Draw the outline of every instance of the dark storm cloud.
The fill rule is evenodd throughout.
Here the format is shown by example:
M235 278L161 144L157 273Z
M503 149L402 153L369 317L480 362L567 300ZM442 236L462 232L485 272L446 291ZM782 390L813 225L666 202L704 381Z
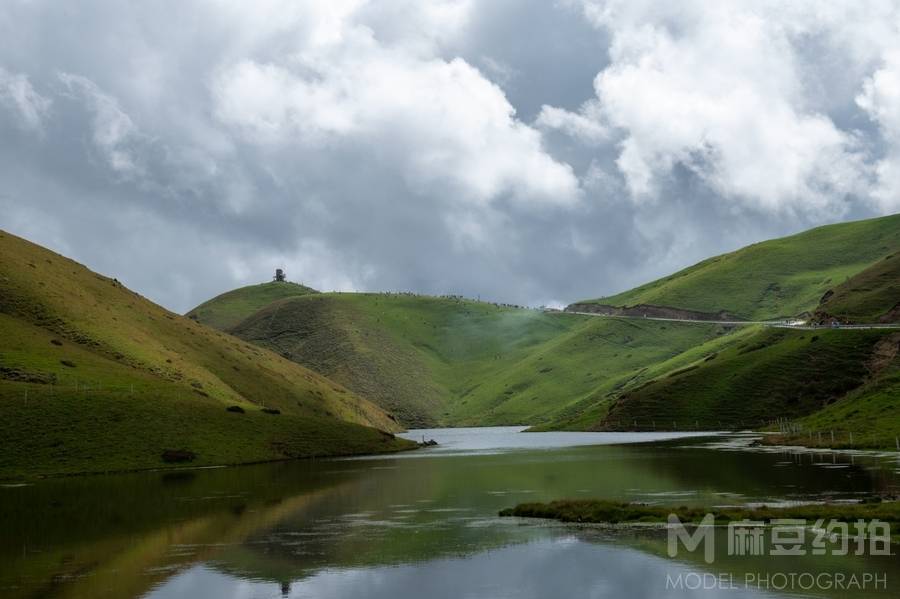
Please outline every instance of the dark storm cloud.
M900 171L900 49L894 16L860 8L797 3L789 10L754 2L715 10L689 2L670 14L657 3L502 1L281 2L235 3L213 0L146 4L10 2L0 10L0 227L56 249L122 281L174 310L184 311L217 292L264 279L279 265L293 278L323 289L410 290L427 293L457 293L524 304L561 303L621 290L720 251L840 218L861 217L895 211Z

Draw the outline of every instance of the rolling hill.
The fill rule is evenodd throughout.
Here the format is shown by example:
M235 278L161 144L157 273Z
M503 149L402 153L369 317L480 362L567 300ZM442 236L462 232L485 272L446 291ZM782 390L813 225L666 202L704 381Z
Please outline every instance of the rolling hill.
M296 283L285 281L272 281L272 282L249 286L229 291L218 296L196 307L187 314L188 317L218 329L224 330L234 326L249 315L280 299L318 293L316 290Z
M772 319L804 314L816 320L837 317L849 322L876 322L891 318L898 304L897 272L900 243L900 215L829 226L786 238L763 242L702 263L620 295L570 306L567 312L541 312L450 297L437 298L407 294L335 293L290 295L255 311L254 301L236 302L246 308L231 315L241 322L225 330L323 374L385 408L407 426L529 424L534 430L717 429L767 426L774 419L800 419L876 393L893 396L894 357L889 357L894 330L800 330L695 322L660 321L634 315L695 319ZM623 317L596 317L572 312L599 308ZM190 312L200 321L215 325L200 309ZM232 303L256 288L232 291ZM216 298L204 304L206 311L219 311Z
M661 428L702 429L767 427L773 418L792 419L808 415L829 405L878 378L887 364L878 364L872 360L883 343L889 343L896 332L877 330L794 330L763 328L716 352L712 352L683 368L671 371L618 397L597 428L612 430Z
M617 307L642 305L661 306L712 314L724 311L744 320L761 320L791 317L814 311L825 293L865 270L900 248L900 214L875 219L824 226L792 236L758 243L730 253L708 259L672 275L613 296L577 302L572 306L603 305Z
M247 317L229 332L328 376L383 407L408 426L516 424L541 424L578 410L579 402L641 376L642 370L658 361L669 359L699 343L722 334L721 327L607 320L575 315L549 313L456 298L442 298L402 294L327 293L282 299Z
M840 285L826 292L816 310L815 316L820 321L825 322L835 319L841 322L863 323L892 322L900 322L900 250L877 262L868 268L850 278Z
M655 376L624 390L609 403L595 396L595 405L607 404L604 410L588 411L576 424L599 430L695 428L704 429L769 427L775 418L795 423L779 426L782 441L807 444L851 445L858 447L894 447L900 426L900 334L897 329L783 329L745 327L740 335L733 334L720 339L717 347L698 345L693 363L657 367ZM605 306L652 306L736 314L756 319L805 313L813 323L897 323L900 319L900 220L896 215L872 220L827 226L788 238L764 242L721 257L711 259L671 276L614 297L595 300ZM793 291L779 299L767 292L775 289ZM569 427L569 421L553 421L549 427ZM817 432L829 432L822 440ZM591 309L586 303L575 307Z
M8 233L0 233L0 415L0 477L155 468L188 460L192 465L230 464L309 456L339 455L402 449L409 444L382 431L398 431L399 425L384 411L335 382L272 353L168 311L125 288L120 282L92 272L75 262Z

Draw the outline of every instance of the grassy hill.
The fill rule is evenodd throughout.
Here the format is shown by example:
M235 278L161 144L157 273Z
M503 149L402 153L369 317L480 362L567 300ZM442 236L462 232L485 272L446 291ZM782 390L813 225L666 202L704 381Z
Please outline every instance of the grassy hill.
M759 320L793 316L813 310L827 291L861 272L900 248L900 214L886 217L821 227L792 236L758 243L730 253L708 259L672 275L613 296L579 302L621 306L648 304L711 313L726 311L748 320Z
M834 318L842 322L864 323L885 322L900 322L900 250L877 262L826 293L816 311L816 317L822 321L828 321Z
M640 371L722 333L715 325L704 326L602 319L566 314L553 314L455 298L441 298L399 294L311 294L277 301L230 329L232 333L328 376L390 411L407 426L515 424L547 423L569 412L579 413L579 403L601 392L606 393L630 379L640 378Z
M232 317L245 317L228 331L330 377L396 415L399 421L409 426L529 424L536 430L637 429L708 429L764 426L773 419L797 419L880 392L888 398L893 392L889 367L873 368L892 331L809 331L657 321L650 318L595 317L569 313L545 313L454 298L439 298L400 294L308 294L279 299L254 312L248 300ZM614 297L593 301L619 306L647 304L704 314L734 314L746 319L766 319L820 310L859 322L885 320L897 306L897 271L900 242L900 215L819 228L796 236L759 243ZM233 300L255 288L234 291ZM215 313L217 299L204 305Z
M755 428L768 426L773 418L792 419L806 416L842 399L852 391L861 390L880 378L886 365L875 359L881 347L895 332L871 330L805 330L759 329L717 352L711 353L680 369L672 370L653 380L618 397L603 419L596 423L595 428L611 430L689 429Z
M187 314L188 317L218 329L223 330L233 327L248 316L277 300L286 298L319 293L315 290L299 284L286 281L272 281L272 282L248 286L224 293L196 307Z
M771 428L771 420L793 421L791 425L778 425L778 431L791 430L772 441L846 446L851 444L850 433L855 430L854 447L895 447L895 437L900 435L900 334L895 330L796 330L756 327L742 327L648 368L641 377L621 387L613 395L595 395L582 402L580 409L543 427L612 430ZM703 262L694 267L620 295L595 301L611 306L657 305L709 313L728 312L749 319L763 319L814 311L813 321L864 323L900 321L900 216L823 227L792 237L761 243Z
M823 445L840 447L897 449L897 442L900 437L900 358L897 351L900 346L900 335L895 334L884 339L879 348L884 363L880 374L865 386L851 392L844 398L794 423L798 431L774 440L813 446Z
M92 272L75 262L12 235L0 231L0 477L163 467L193 454L192 465L228 464L307 456L337 455L401 449L408 444L376 429L397 430L399 426L384 411L333 381L258 347L169 312L123 287L119 282Z

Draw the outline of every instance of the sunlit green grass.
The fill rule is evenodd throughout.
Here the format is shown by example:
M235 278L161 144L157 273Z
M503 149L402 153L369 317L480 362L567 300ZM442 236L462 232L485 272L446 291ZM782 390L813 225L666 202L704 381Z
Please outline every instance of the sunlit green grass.
M703 429L763 427L773 419L801 418L845 398L852 403L878 387L867 366L877 343L888 331L795 331L545 313L459 299L397 294L321 294L286 297L252 314L257 301L235 302L240 294L258 295L253 287L233 292L230 306L241 306L243 321L232 329L235 334L326 375L382 406L407 426L524 424L536 430L635 429ZM832 302L850 306L865 319L896 305L893 260L882 259L900 246L900 214L890 217L824 227L787 238L764 242L721 256L626 293L596 301L629 305L643 302L709 312L723 310L750 319L786 317L814 310L827 290L836 289ZM204 305L218 311L216 299Z
M325 374L386 408L408 425L459 425L540 424L583 409L585 400L609 393L640 376L642 370L722 334L717 326L633 321L547 313L450 298L378 294L319 294L277 301L233 329L235 334Z
M287 281L279 282L272 282L249 286L233 290L222 294L198 306L189 312L188 316L205 324L221 330L225 330L236 325L249 315L280 299L310 294L318 292L308 287Z
M727 254L711 258L672 275L616 295L587 301L619 306L643 303L709 312L724 310L746 319L768 319L793 316L815 309L821 297L829 290L900 248L900 214L881 218L822 227L789 237L758 243Z
M385 442L380 432L357 425L371 425L388 431L399 428L380 409L332 381L265 350L165 310L123 287L119 282L91 272L77 263L0 231L0 436L0 477L172 466L161 459L162 450L185 450L197 454L193 464L220 464L393 449L408 445L400 441ZM228 406L240 406L244 413L225 412Z

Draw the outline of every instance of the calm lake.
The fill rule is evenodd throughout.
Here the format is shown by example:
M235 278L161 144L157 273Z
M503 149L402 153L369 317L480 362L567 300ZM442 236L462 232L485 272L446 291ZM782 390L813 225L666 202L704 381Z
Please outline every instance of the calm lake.
M867 494L900 494L900 467L895 457L753 450L735 437L683 437L675 434L521 433L519 428L413 430L404 436L438 440L440 446L388 457L288 462L236 468L170 471L46 480L24 486L0 486L0 596L7 598L72 598L233 599L364 597L480 598L635 597L900 597L900 557L894 556L729 556L717 541L715 564L706 565L701 552L667 557L665 529L590 527L496 517L497 511L521 502L571 498L609 498L675 505L719 505L858 498ZM744 575L783 572L874 574L887 577L887 589L782 591L745 588ZM733 588L667 590L667 579L691 573L733 576Z

